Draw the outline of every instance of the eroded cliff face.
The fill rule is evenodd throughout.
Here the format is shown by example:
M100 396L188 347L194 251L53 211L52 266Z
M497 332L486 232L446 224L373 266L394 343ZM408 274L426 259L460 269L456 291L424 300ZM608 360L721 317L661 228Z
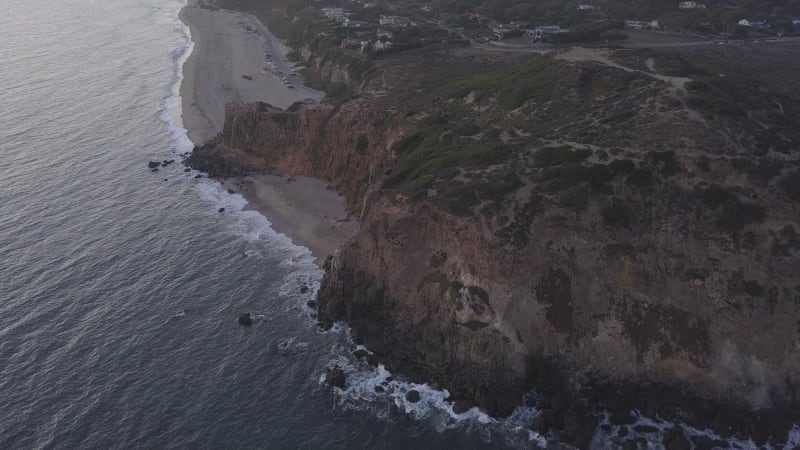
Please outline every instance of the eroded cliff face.
M373 180L382 176L381 169L393 144L403 133L403 126L392 122L390 112L364 108L364 102L354 101L338 107L329 104L299 103L284 111L263 103L238 105L234 104L227 105L223 133L202 147L194 150L187 163L216 177L238 176L253 172L277 170L286 173L313 177L331 182L334 189L343 194L355 212L359 212L371 190Z
M543 194L543 187L525 183L508 196L503 210L490 216L458 214L437 199L435 189L416 197L382 183L397 159L398 142L414 128L412 114L397 115L390 101L366 96L342 106L299 104L284 112L262 104L229 106L223 134L190 156L190 164L214 175L229 176L252 170L277 170L325 179L346 196L352 211L361 217L361 232L329 260L319 295L319 315L322 322L348 321L356 338L375 353L375 360L417 378L436 382L450 390L454 398L470 402L497 416L508 414L532 386L545 393L544 408L560 409L561 425L574 431L576 445L585 445L586 433L594 429L593 414L603 408L614 410L635 407L653 415L686 419L679 407L707 426L733 424L740 430L763 436L799 418L800 353L800 247L787 225L796 222L799 208L771 183L753 183L743 175L736 181L749 196L765 202L769 214L733 231L711 225L720 210L715 195L719 194L734 210L748 206L705 183L721 179L714 166L730 160L720 158L701 182L691 173L650 188L634 199L624 226L611 226L614 208L573 210ZM661 110L646 121L654 136L669 136L683 128ZM623 81L660 101L674 99L676 90L638 79ZM776 174L783 177L795 162L789 156L775 155L775 161L791 161ZM686 168L697 155L679 155L677 164ZM673 144L692 139L692 131L672 136Z
M697 418L713 410L721 423L732 421L742 427L742 411L770 410L789 423L796 411L800 363L798 345L800 294L795 266L760 260L757 255L736 253L692 237L676 223L665 222L662 228L646 235L614 234L595 227L578 227L573 218L545 214L531 225L531 242L520 250L498 247L468 220L453 217L427 205L409 205L403 198L384 199L364 224L359 236L334 257L320 293L320 317L348 321L358 338L390 366L448 386L456 399L468 399L493 414L506 415L518 404L523 393L538 382L561 388L562 381L578 392L582 386L604 386L589 397L607 407L644 407L650 395L650 414L671 415L665 408L679 406L690 409L694 398L715 402ZM765 291L752 296L741 291L742 283L758 283ZM686 275L686 267L702 268L708 273L704 281ZM556 373L541 373L538 367L558 366ZM639 390L641 386L660 386L659 390ZM735 406L732 410L717 409L723 404ZM635 392L643 395L634 406Z

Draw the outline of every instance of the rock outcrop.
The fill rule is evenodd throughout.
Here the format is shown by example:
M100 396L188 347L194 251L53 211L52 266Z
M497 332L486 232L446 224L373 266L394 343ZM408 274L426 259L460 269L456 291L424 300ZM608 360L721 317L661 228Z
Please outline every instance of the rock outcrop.
M449 389L453 397L497 415L509 414L525 392L537 386L549 415L541 427L570 430L574 444L583 445L596 424L595 414L602 409L624 412L634 407L648 414L691 421L718 429L728 427L766 439L772 430L788 429L800 409L800 247L793 225L800 214L790 188L782 188L797 170L797 154L777 154L773 148L753 165L787 165L767 177L734 171L736 155L699 156L688 142L724 147L727 135L715 141L699 130L685 128L692 115L641 109L637 121L647 122L649 134L626 144L628 160L591 146L558 149L568 156L587 151L579 162L541 162L548 137L543 134L532 149L526 146L533 138L516 132L503 143L514 146L522 180L495 202L484 198L466 214L447 205L437 184L413 193L384 182L403 160L403 140L421 121L383 97L365 96L339 106L304 103L283 112L264 104L228 106L224 132L186 160L191 166L215 176L234 176L256 171L276 170L324 179L347 198L350 209L360 217L360 233L325 263L326 273L318 294L318 313L324 323L347 320L355 338L373 353L369 357L420 380L433 381ZM586 181L592 202L578 209L565 203L567 195L553 195L550 175L573 176L579 167L604 176ZM570 81L555 81L576 109L575 115L588 114L580 93L589 76L610 84L616 76L612 70L590 68ZM637 94L675 103L676 91L647 79L623 73L619 89L637 85ZM664 146L685 146L685 151L647 153L650 136L674 136ZM613 142L602 126L595 142ZM625 174L604 171L618 161ZM580 69L562 64L557 69L566 73ZM728 117L720 123L735 124L741 119ZM459 105L472 105L471 94ZM495 173L496 164L479 176ZM441 143L449 131L434 136ZM494 207L487 215L480 205Z

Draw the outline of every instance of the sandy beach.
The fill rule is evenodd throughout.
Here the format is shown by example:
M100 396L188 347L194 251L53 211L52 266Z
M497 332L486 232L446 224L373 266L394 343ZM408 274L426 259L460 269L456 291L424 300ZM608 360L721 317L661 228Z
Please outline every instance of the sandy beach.
M316 100L322 99L324 93L303 86L292 65L285 57L285 47L253 15L232 11L204 9L196 0L191 0L181 13L181 19L190 27L194 48L184 67L184 79L181 87L183 123L194 145L202 145L220 132L224 122L224 106L232 102L265 102L279 108L286 108L295 102L310 98ZM309 178L272 175L258 175L239 180L223 180L224 186L241 192L249 202L249 206L265 215L270 221L276 231L286 234L297 244L308 247L319 263L357 231L358 224L348 216L343 199L327 187L327 183Z

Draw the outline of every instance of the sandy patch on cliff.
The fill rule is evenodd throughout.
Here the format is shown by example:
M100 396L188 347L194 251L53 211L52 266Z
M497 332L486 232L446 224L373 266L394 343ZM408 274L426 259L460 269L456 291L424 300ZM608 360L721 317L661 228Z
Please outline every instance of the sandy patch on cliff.
M181 19L189 26L195 47L183 67L184 78L181 87L183 125L187 129L189 138L197 145L202 145L221 131L223 126L225 105L232 102L241 103L261 101L283 109L298 101L308 98L319 100L325 93L302 86L298 77L294 76L292 64L285 60L285 48L254 16L241 12L205 9L199 6L197 0L192 0L181 12ZM287 77L295 88L288 87L280 76ZM271 55L272 67L266 55Z
M327 188L327 184L317 180L300 176L291 177L275 175L256 175L243 178L241 192L248 201L250 207L264 214L271 221L273 229L290 237L293 242L309 248L319 264L358 231L358 222L350 217L346 211L344 199L333 190Z

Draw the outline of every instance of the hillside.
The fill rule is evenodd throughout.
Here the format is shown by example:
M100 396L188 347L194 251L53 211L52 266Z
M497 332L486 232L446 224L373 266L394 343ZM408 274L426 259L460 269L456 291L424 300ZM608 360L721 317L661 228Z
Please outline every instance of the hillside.
M329 259L318 300L321 322L348 321L356 338L374 353L373 359L407 375L447 386L455 400L477 405L494 415L507 415L531 387L542 393L540 408L553 412L554 421L540 430L565 429L568 442L584 447L602 409L623 413L630 409L766 439L779 441L800 408L800 235L800 98L794 81L798 63L779 56L798 48L732 49L726 52L571 49L542 56L484 52L467 48L429 46L371 60L368 71L309 47L298 51L309 66L311 79L330 80L333 73L349 93L326 104L300 103L284 112L262 104L228 106L224 133L192 154L189 163L218 177L274 169L324 179L345 197L362 224L359 234Z

